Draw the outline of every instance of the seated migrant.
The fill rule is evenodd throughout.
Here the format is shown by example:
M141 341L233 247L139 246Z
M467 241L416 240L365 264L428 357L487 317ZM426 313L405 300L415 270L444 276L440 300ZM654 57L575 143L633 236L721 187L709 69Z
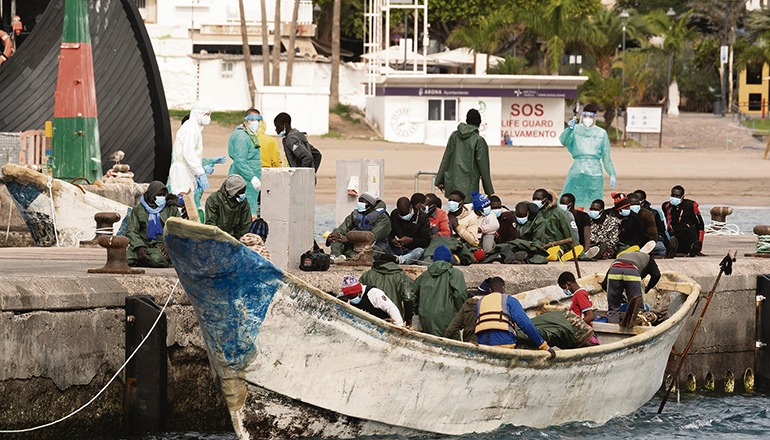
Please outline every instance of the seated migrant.
M126 260L130 266L151 267L168 267L172 265L165 248L163 230L165 223L170 217L180 217L179 210L175 203L167 204L168 191L164 184L158 181L154 181L149 184L147 191L141 196L140 203L134 207L129 215L126 230L126 236L129 240L129 246L126 251Z

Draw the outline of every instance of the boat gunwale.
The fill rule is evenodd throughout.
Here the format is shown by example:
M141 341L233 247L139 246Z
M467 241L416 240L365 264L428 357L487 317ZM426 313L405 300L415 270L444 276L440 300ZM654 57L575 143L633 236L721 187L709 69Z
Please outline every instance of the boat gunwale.
M545 360L551 355L543 350L498 348L468 343L411 330L389 323L348 304L321 290L289 272L281 270L284 276L283 284L289 287L293 284L313 294L316 298L342 306L348 313L379 326L385 331L406 337L417 342L429 343L439 348L444 347L465 350L474 350L479 353L505 359ZM691 293L668 290L688 297L673 315L651 330L610 343L596 346L559 350L552 362L579 360L588 357L596 357L644 345L653 339L657 338L681 322L691 311L701 292L701 286L690 277L675 271L667 271L662 274L675 275L676 281L693 287ZM215 226L202 224L179 218L169 218L166 224L166 234L171 234L183 238L216 240L234 245L243 246L239 241ZM580 280L598 279L602 274L597 273ZM533 290L519 293L524 294ZM255 253L260 258L264 257Z

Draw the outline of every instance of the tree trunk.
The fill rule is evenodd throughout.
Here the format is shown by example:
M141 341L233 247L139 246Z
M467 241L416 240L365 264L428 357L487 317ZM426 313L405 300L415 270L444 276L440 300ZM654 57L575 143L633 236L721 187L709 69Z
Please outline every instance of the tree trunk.
M242 39L242 47L245 64L246 73L249 92L250 97L251 107L255 107L255 100L256 88L252 68L252 63L250 51L250 47L248 41L248 34L245 15L244 0L239 0L240 23L240 27Z
M300 2L300 0L294 0L294 5L292 17L289 45L287 49L288 53L285 86L292 86L293 66L295 55L295 48L296 38L298 31L298 17Z
M331 68L330 91L330 107L333 108L339 104L339 80L340 58L340 26L341 0L334 0L332 27L332 61Z
M266 0L261 0L261 16L262 50L263 80L263 86L268 86L271 84L270 77L270 57L269 40L267 20Z
M280 71L281 49L281 0L276 0L274 20L274 35L273 39L274 43L273 48L272 71L272 85L276 86L280 86Z

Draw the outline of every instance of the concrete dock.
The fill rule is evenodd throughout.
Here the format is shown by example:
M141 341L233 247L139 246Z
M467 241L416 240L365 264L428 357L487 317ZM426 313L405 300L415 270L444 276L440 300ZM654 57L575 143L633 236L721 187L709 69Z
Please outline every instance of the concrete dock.
M107 275L86 273L87 269L103 267L106 255L103 249L46 248L1 248L0 253L0 410L0 430L31 427L57 419L85 403L102 388L125 360L125 301L128 296L149 295L160 305L165 302L176 281L174 269L146 269L145 275ZM746 235L734 237L707 237L704 251L709 257L657 260L662 270L674 270L689 275L701 284L704 296L711 288L719 269L718 263L730 249L739 251L733 275L722 279L684 369L682 380L691 373L699 388L711 372L718 384L731 374L739 381L747 369L755 370L756 312L756 276L770 273L770 259L744 257L744 253L754 251L755 236ZM225 405L211 373L201 335L188 300L181 287L177 287L168 309L168 410L167 430L172 431L228 431L232 429ZM47 439L117 434L123 427L123 404L125 383L122 375L87 409L56 427L2 438ZM476 265L462 268L469 286L476 285L488 276L499 275L506 279L508 292L513 293L553 284L562 270L575 271L574 262L543 265ZM366 268L334 267L328 272L291 272L321 289L330 292L337 292L345 274L361 274ZM705 301L701 301L695 314L680 336L673 352L681 352ZM606 272L610 261L580 263L582 273ZM423 268L410 266L407 272L416 276Z

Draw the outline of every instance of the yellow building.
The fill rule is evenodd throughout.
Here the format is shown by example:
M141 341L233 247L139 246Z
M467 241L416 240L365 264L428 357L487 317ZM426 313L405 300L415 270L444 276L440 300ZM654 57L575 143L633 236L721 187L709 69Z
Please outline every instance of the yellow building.
M742 113L752 115L763 115L763 106L765 117L770 116L768 113L768 103L770 100L770 66L767 64L762 65L756 64L748 66L741 71L739 76L738 97L738 105Z

